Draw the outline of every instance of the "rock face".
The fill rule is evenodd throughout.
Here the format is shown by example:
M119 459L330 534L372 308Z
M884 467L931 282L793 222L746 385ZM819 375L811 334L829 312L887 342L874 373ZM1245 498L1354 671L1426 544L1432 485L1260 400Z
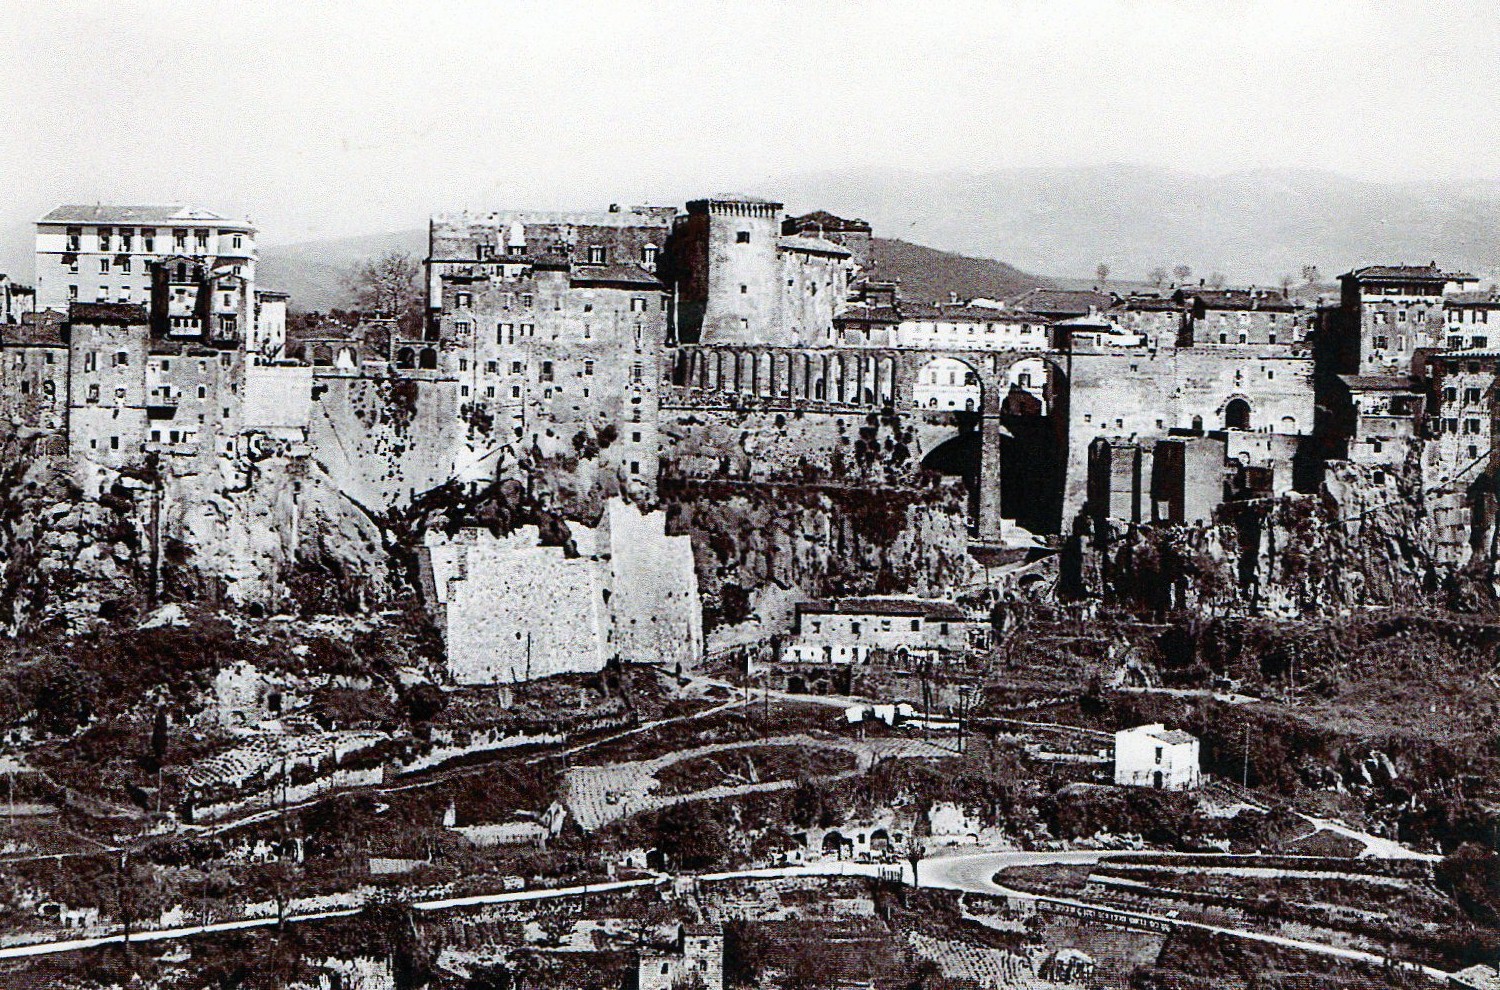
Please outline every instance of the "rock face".
M209 595L242 607L256 602L269 611L296 608L330 611L359 610L390 595L385 537L379 525L355 503L338 492L320 467L304 459L273 458L260 463L247 488L224 492L167 491L161 526L167 549L163 580L167 592L189 591Z
M1334 464L1318 493L1226 505L1216 526L1082 525L1070 542L1063 572L1063 589L1076 597L1091 597L1160 613L1174 609L1195 609L1209 615L1246 611L1285 616L1329 614L1365 606L1429 604L1475 610L1494 607L1497 558L1485 539L1457 544L1439 528L1425 501L1429 486L1416 460L1400 472L1387 472L1349 463Z
M897 593L941 594L975 579L979 567L969 555L962 486L942 483L929 489L872 487L868 489L788 484L744 485L731 482L681 482L662 485L661 498L668 513L668 532L692 535L706 629L747 619L752 595L774 589L796 589L807 596Z
M319 611L352 610L383 599L391 593L384 536L378 523L336 490L321 470L305 459L273 457L256 464L243 488L225 490L205 482L202 476L164 477L159 486L145 470L108 475L88 491L79 486L67 460L44 434L11 434L0 438L0 559L4 585L0 595L0 621L11 634L44 625L60 625L73 632L147 608L155 586L159 600L185 600Z

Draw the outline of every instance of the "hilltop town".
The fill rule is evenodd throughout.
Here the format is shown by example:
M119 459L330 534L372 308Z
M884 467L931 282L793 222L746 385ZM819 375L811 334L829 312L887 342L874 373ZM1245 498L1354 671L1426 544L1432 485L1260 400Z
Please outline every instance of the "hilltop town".
M1273 288L1158 273L1149 286L1035 287L1001 298L919 298L882 271L870 223L745 195L713 195L679 205L433 215L425 259L388 255L363 272L368 306L316 317L259 278L256 226L197 206L60 205L35 223L35 284L0 277L0 770L6 778L0 878L0 984L35 986L581 988L1500 986L1500 748L1497 348L1487 326L1500 292L1436 260L1375 258L1325 284L1314 268Z

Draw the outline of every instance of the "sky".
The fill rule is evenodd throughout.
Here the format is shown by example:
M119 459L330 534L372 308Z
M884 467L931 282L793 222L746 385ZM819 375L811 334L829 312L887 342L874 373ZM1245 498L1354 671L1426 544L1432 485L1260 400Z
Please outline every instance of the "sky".
M262 228L262 244L410 229L443 208L592 207L611 202L680 202L688 196L764 185L777 175L878 166L930 171L1115 163L1150 164L1211 173L1262 167L1314 167L1379 181L1479 176L1500 160L1500 118L1490 104L1500 85L1500 26L1485 4L1251 0L1052 0L1048 2L619 2L173 2L0 0L0 89L5 110L0 143L0 269L29 273L26 245L34 219L61 202L181 202L248 216Z

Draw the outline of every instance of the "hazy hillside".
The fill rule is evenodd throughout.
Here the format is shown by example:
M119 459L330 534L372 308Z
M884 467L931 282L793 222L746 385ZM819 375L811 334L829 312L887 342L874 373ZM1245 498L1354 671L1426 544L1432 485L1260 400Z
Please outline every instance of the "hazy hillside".
M1488 274L1500 267L1500 182L1373 184L1317 170L1259 170L1212 176L1137 166L1112 165L1069 168L1023 168L976 174L949 172L936 174L876 169L798 175L767 184L760 192L780 198L798 210L815 206L871 221L876 233L976 256L1002 258L1024 270L1090 278L1099 262L1108 263L1115 278L1140 278L1156 266L1190 265L1196 275L1222 271L1230 281L1271 283L1312 263L1328 275L1370 262L1440 263Z
M344 278L361 261L394 249L408 250L418 258L426 257L427 229L420 228L383 234L282 245L261 245L257 276L260 286L290 292L294 309L323 311L348 304Z
M984 297L1003 297L1047 282L1003 262L991 259L970 257L899 240L876 238L874 249L876 263L872 273L875 278L900 280L903 297L912 301L929 302L946 300L951 291L963 298Z
M348 304L344 276L362 260L395 248L410 251L419 258L425 255L426 229L418 229L379 235L261 248L258 278L262 285L291 292L293 306L300 310L325 310ZM900 279L906 298L925 301L946 299L950 291L965 297L1006 295L1040 284L1045 281L997 260L962 256L903 241L876 238L877 277Z

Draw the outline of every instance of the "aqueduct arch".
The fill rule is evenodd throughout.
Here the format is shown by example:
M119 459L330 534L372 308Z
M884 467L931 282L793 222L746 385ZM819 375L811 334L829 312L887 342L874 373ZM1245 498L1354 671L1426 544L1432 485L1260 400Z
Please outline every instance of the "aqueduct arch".
M919 349L887 347L777 347L746 344L726 345L692 344L678 348L672 374L673 385L699 405L721 395L725 401L813 413L873 412L885 409L912 414L919 420L946 416L939 429L923 429L934 441L923 448L932 455L951 438L940 439L944 428L977 435L978 461L974 479L976 531L981 542L1000 540L1002 505L1002 445L1015 435L1006 429L1005 419L1017 417L1017 404L1005 402L1015 388L1038 390L1033 378L1039 360L1048 368L1040 402L1032 402L1028 408L1046 408L1048 425L1064 424L1055 434L1060 463L1066 459L1066 356L1040 351Z

